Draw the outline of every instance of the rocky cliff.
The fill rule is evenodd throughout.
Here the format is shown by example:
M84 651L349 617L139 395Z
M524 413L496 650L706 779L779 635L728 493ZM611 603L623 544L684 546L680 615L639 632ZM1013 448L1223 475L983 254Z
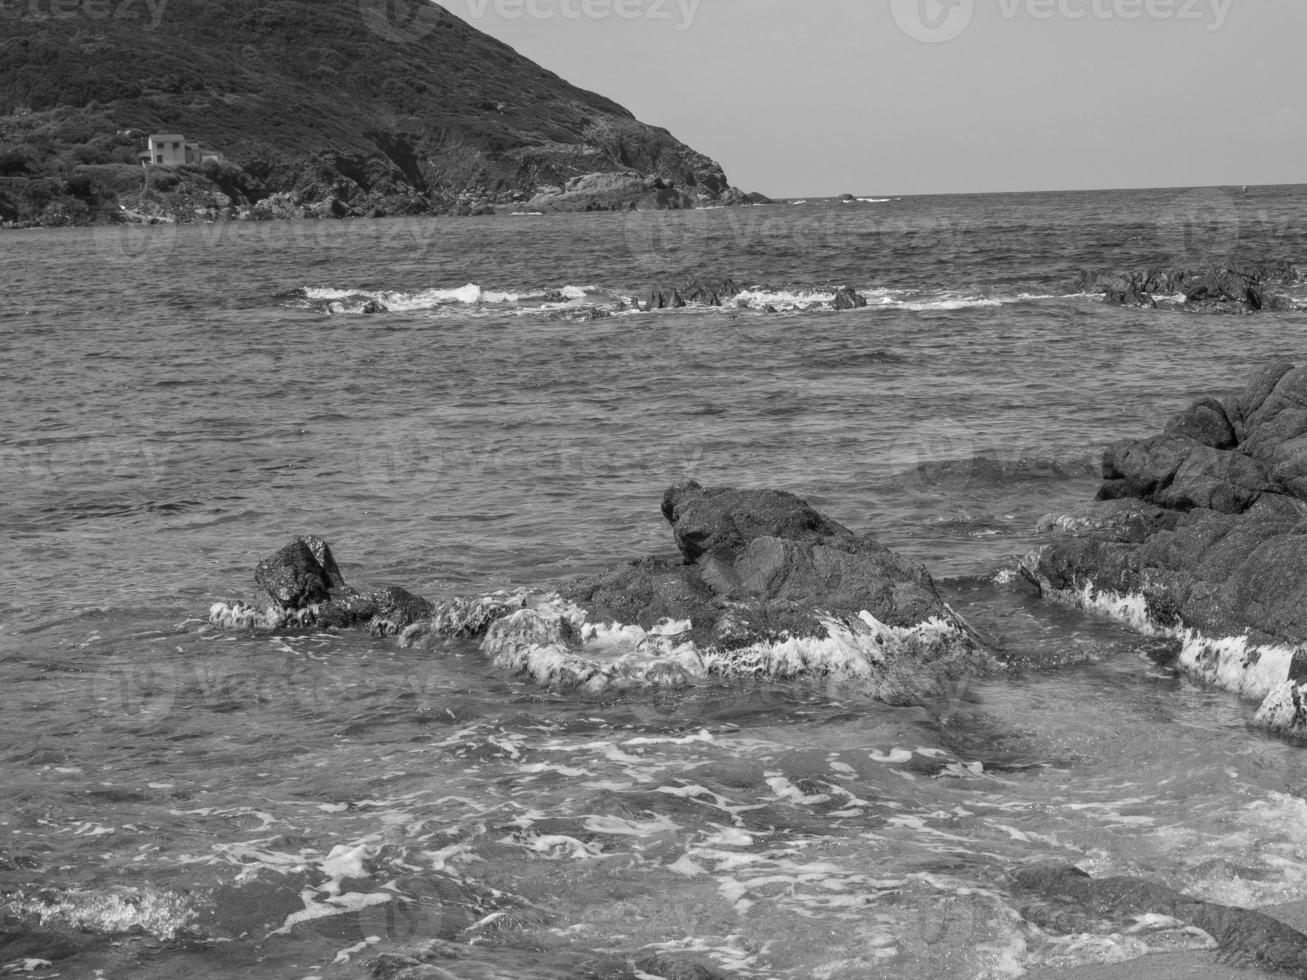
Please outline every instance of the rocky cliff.
M527 205L533 210L672 208L741 200L718 164L609 100L571 85L433 3L368 0L94 0L46 4L0 6L0 222L55 224L150 218L333 216L482 212ZM222 154L223 160L181 167L142 166L137 159L148 133L175 133Z

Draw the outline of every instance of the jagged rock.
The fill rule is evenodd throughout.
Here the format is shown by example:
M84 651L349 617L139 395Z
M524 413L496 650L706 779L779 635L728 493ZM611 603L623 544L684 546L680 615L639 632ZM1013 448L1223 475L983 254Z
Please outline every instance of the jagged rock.
M1170 421L1161 436L1114 445L1106 451L1100 501L1117 502L1081 523L1066 522L1070 535L1024 560L1023 569L1049 597L1114 613L1142 629L1173 634L1182 640L1181 664L1193 674L1264 702L1259 722L1280 731L1307 732L1298 706L1307 690L1307 475L1307 370L1277 361L1258 373L1239 397L1223 402L1204 398ZM1112 519L1128 511L1129 522Z
M672 526L677 547L688 562L693 563L705 555L728 562L738 557L751 541L761 537L783 538L810 543L823 543L838 539L852 544L856 539L850 530L822 515L795 495L781 491L720 488L705 489L694 480L666 490L661 507L662 515Z
M836 310L844 310L867 307L867 299L848 286L843 286L838 289L832 302L832 307Z
M1019 869L1013 877L1020 886L1057 901L1069 903L1086 911L1092 918L1106 914L1123 921L1145 914L1160 914L1185 922L1210 935L1227 958L1296 976L1307 976L1307 936L1283 923L1260 912L1203 901L1157 883L1134 877L1094 878L1076 868L1056 865L1037 865Z
M1291 263L1284 261L1259 262L1237 261L1225 266L1194 270L1166 269L1100 274L1081 272L1075 284L1076 292L1101 292L1107 303L1125 306L1156 307L1155 295L1170 296L1183 294L1185 309L1203 312L1248 312L1289 309L1292 305L1286 298L1269 292L1268 287L1275 284L1288 285L1298 281L1298 271Z
M327 600L333 587L338 587L339 571L326 543L316 538L299 538L259 563L255 571L255 581L280 608L291 610L298 610ZM330 564L331 572L323 566L324 561Z
M430 618L433 611L432 604L398 587L390 587L368 595L360 593L345 582L329 546L319 537L298 538L258 564L254 578L273 604L268 607L217 603L210 610L210 622L229 627L256 628L351 628L366 624L378 635L394 635L416 622Z
M682 308L692 303L709 306L720 306L738 296L742 290L730 277L715 285L703 282L696 278L692 278L680 287L655 287L650 290L644 309L650 311L655 309Z
M653 557L621 565L603 574L563 585L559 593L519 592L433 604L396 588L364 595L344 584L326 545L318 539L299 539L259 565L259 579L275 600L272 609L214 604L210 621L228 627L344 628L367 623L375 634L399 636L404 647L456 639L475 639L497 667L533 677L541 685L600 694L639 687L679 687L712 676L812 679L842 678L891 703L907 703L939 692L944 683L997 669L1001 665L938 595L926 569L826 517L792 494L767 490L706 489L693 481L667 490L661 507L682 553L680 558Z

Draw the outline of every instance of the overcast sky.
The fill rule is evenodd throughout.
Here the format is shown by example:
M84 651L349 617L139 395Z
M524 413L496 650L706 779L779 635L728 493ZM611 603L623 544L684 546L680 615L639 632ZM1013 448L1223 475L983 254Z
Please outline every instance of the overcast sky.
M775 196L920 193L1307 182L1307 3L1302 0L440 0L454 13L579 86L604 94L722 163L733 184Z

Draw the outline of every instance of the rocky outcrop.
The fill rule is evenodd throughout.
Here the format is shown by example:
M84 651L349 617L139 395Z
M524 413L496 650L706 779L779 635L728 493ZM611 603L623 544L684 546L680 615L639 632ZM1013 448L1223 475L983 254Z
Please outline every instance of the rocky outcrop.
M925 569L822 515L793 494L766 490L706 489L693 482L668 489L661 508L681 554L630 561L593 578L567 583L554 592L523 591L430 604L398 589L363 595L345 585L326 544L315 538L299 539L259 564L255 577L272 604L264 608L216 603L210 621L225 627L343 627L367 625L376 633L399 634L402 646L431 645L458 639L476 641L495 665L551 687L595 693L645 687L679 687L715 676L846 682L894 704L948 693L954 683L1001 667L998 661L941 599Z
M546 188L522 205L523 210L537 212L571 212L693 209L701 201L690 190L677 187L675 183L660 177L646 177L636 172L588 174L571 179L562 187ZM731 203L750 203L733 199Z
M1100 502L1091 512L1060 522L1068 536L1025 560L1024 569L1049 597L1115 614L1150 632L1171 634L1181 641L1181 664L1196 676L1264 701L1258 722L1276 730L1307 735L1307 511L1307 370L1280 361L1260 370L1241 395L1223 401L1203 398L1171 420L1158 437L1113 445L1105 453Z
M1079 924L1106 915L1120 922L1151 914L1168 916L1195 927L1210 935L1225 958L1243 965L1254 966L1299 977L1307 976L1307 936L1283 923L1260 912L1202 901L1157 883L1134 877L1094 878L1074 867L1058 865L1035 865L1018 870L1014 876L1016 884L1064 907L1060 910L1027 909L1024 914L1042 927L1064 932L1087 931Z
M211 607L209 621L230 627L281 629L368 627L376 635L394 635L416 622L428 619L433 613L432 604L398 587L389 587L366 595L346 584L327 543L318 537L300 537L259 563L253 576L264 597L253 602L217 603Z
M755 308L749 297L742 295L748 291L729 277L719 283L691 278L680 286L654 287L648 292L646 302L642 308L646 311L681 308L692 305L722 307L734 299L736 307L744 309ZM847 285L838 288L829 303L830 308L839 311L866 307L868 303L865 297ZM774 307L765 303L760 306L766 312L776 312Z
M1198 312L1220 312L1235 313L1291 309L1292 305L1288 299L1271 291L1271 287L1289 285L1299 281L1298 269L1288 262L1247 262L1196 270L1166 269L1096 274L1082 271L1074 286L1077 292L1102 293L1105 302L1113 305L1157 308L1157 297L1180 297L1183 308Z

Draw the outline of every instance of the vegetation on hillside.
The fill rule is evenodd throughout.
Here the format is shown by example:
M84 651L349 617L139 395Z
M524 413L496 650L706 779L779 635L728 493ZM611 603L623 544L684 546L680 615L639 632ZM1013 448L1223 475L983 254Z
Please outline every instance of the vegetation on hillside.
M577 88L430 2L397 17L404 3L389 0L85 0L78 6L36 4L0 11L6 29L0 44L0 220L79 223L131 214L304 213L327 215L466 212L536 197L585 174L628 172L678 188L693 200L717 199L730 191L721 167L604 97ZM146 133L175 132L224 154L225 163L170 171L137 163Z

